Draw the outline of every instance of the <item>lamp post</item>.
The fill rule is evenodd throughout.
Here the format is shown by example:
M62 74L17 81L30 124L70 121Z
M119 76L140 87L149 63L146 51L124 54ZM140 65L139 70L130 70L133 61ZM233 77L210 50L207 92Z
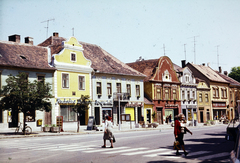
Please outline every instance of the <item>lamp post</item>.
M118 97L119 109L119 130L121 130L121 126L120 117L120 99L121 93L118 93Z

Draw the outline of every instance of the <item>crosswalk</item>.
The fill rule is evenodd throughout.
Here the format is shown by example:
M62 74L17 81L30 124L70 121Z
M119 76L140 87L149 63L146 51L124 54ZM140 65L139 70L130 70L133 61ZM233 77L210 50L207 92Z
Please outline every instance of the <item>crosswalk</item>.
M88 154L95 153L103 154L107 155L116 154L126 156L139 156L143 157L152 158L161 156L165 158L172 159L179 159L180 156L176 156L174 150L167 148L163 148L151 149L147 147L136 147L134 148L126 146L117 146L113 148L103 148L102 149L100 145L92 144L89 145L85 144L62 144L46 143L42 144L38 143L31 143L23 144L20 142L14 141L16 142L4 142L4 141L0 143L0 149L8 148L9 149L15 149L29 151L29 150L40 151L42 150L52 152L56 152L60 151L65 152L80 152ZM229 153L225 152L216 154L212 153L208 153L208 151L197 151L195 152L190 152L188 156L186 157L191 158L192 158L200 160L205 160L214 159L226 156L229 156ZM227 163L227 160L223 160L223 162L226 161ZM182 157L184 156L183 154Z

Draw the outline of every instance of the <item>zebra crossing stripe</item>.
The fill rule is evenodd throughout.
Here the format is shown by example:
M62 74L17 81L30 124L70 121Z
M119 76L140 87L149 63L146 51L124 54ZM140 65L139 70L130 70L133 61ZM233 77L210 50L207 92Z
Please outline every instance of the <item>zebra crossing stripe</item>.
M104 154L112 154L116 153L127 152L139 150L148 149L146 148L130 148L132 149L127 149L115 151L105 152L102 153Z
M89 151L82 151L85 153L91 153L98 152L102 152L108 150L106 151L111 150L115 150L127 148L129 147L117 147L115 148L103 148Z
M155 157L165 155L174 155L174 152L171 150L168 151L164 152L166 151L159 153L150 154L146 155L143 155L143 157ZM172 158L170 157L176 158L172 156L167 157L170 158Z
M154 149L154 150L140 151L138 152L126 153L120 155L133 155L142 154L154 152L159 152L164 151L169 149Z

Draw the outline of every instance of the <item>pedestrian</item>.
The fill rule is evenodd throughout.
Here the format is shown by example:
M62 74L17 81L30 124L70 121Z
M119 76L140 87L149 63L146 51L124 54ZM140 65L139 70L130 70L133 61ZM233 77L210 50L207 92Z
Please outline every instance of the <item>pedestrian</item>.
M105 119L105 126L103 138L104 144L102 147L102 148L106 148L106 140L110 140L111 144L110 148L113 148L113 139L114 137L112 131L113 126L112 125L111 118L110 116L106 116Z
M168 125L168 119L169 117L167 115L165 123L166 122Z
M178 116L178 119L176 120L175 121L174 133L176 141L178 141L180 145L180 146L184 152L185 156L187 156L188 152L186 152L184 145L183 138L185 133L188 132L192 135L192 132L186 128L184 124L183 123L185 117L184 114L180 113ZM176 154L177 155L182 155L179 152L178 148Z
M169 121L171 124L171 113L169 116Z

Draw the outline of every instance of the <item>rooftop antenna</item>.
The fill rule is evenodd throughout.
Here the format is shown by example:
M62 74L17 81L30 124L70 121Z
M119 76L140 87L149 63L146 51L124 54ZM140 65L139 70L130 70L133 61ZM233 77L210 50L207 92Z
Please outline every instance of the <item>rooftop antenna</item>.
M48 36L48 31L49 25L49 21L54 21L56 19L49 19L40 23L48 22L47 23L47 27L44 28L47 28L46 39Z
M74 28L72 28L72 36L74 36Z
M184 48L185 58L186 61L186 44L184 44Z
M217 47L217 64L219 68L219 53L218 49L219 45L215 46Z
M165 57L165 44L163 44L164 55Z
M200 36L194 36L190 38L194 38L194 62L196 65L196 39L195 38Z

